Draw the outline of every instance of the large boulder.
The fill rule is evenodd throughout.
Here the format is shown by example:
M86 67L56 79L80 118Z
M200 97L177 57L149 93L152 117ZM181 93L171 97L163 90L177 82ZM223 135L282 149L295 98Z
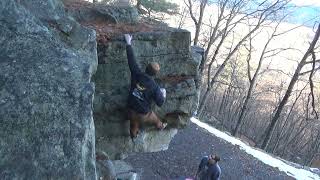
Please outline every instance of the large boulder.
M95 135L92 111L92 104L94 92L94 86L90 78L97 68L97 61L95 31L83 27L76 22L72 18L65 15L63 6L59 0L30 0L26 1L6 0L0 0L0 7L0 145L0 179L96 179L95 152Z
M158 62L161 67L160 74L156 77L156 81L163 87L167 89L167 98L165 103L161 108L154 106L153 109L162 119L168 122L169 127L162 131L158 131L153 127L147 127L140 133L136 139L132 140L129 135L129 127L130 123L127 117L126 102L128 94L130 82L130 72L128 66L125 45L122 34L112 38L107 42L98 44L98 55L99 63L97 71L92 80L96 83L96 89L94 103L94 115L97 141L96 139L97 148L107 152L111 159L119 159L124 158L127 153L134 152L153 152L167 149L171 140L177 132L177 128L183 127L187 124L190 117L196 109L199 96L197 84L199 63L201 59L201 55L190 48L190 33L187 31L167 28L166 30L150 32L141 32L133 33L133 48L139 65L143 71L149 62Z

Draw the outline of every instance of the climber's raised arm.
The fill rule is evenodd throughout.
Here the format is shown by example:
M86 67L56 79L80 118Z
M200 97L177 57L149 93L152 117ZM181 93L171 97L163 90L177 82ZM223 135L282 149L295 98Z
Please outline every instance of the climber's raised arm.
M132 36L128 34L124 34L125 39L126 43L126 48L128 63L130 70L132 74L133 75L141 73L141 71L136 61L135 57L131 44Z

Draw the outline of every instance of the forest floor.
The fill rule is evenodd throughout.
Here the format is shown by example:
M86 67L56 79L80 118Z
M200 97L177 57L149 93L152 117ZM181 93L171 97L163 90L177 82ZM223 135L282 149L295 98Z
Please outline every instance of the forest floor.
M193 177L196 171L202 157L211 153L220 155L221 159L219 163L222 171L221 180L257 180L261 179L284 180L290 180L295 178L288 176L283 172L280 172L278 169L265 164L234 145L213 135L206 130L199 127L195 124L191 123L186 129L181 129L171 142L168 150L154 153L146 153L132 154L124 160L132 165L135 170L140 174L142 180L153 180L176 179L180 177Z

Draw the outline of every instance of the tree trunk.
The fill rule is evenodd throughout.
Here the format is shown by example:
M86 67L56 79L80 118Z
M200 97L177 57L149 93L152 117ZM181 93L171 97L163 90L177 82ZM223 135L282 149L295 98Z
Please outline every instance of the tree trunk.
M199 36L201 27L201 25L198 21L198 25L197 23L196 28L195 35L193 45L196 46L197 46L199 40Z
M207 100L209 93L211 89L212 88L208 87L207 88L203 96L201 101L200 102L200 103L197 113L199 116L201 114L204 108L204 106Z
M227 89L225 90L224 91L221 102L220 104L218 113L219 115L222 114L224 106L226 100L225 100L228 90Z
M208 1L209 0L202 0L200 4L200 9L198 21L194 15L193 10L192 4L193 5L191 0L188 0L188 4L187 7L188 5L190 15L195 25L196 31L195 29L194 45L195 47L198 43L198 41L200 33L202 23L203 19L203 14Z
M234 130L232 131L232 135L235 136L238 131L239 128L243 118L244 113L246 112L247 106L248 103L251 95L252 89L252 87L250 83L250 87L249 89L244 103L241 110L240 115L236 124L236 126Z
M286 118L282 127L281 128L279 136L278 136L274 147L272 151L272 153L275 153L275 149L276 150L281 138L282 138L284 131L284 129L287 125L289 121L289 117L290 117L293 110L304 89L305 89L307 85L300 91L300 92L296 98Z
M292 144L294 144L293 142L299 137L302 132L304 132L305 129L307 125L306 123L303 127L302 124L303 126L303 121L300 121L300 125L299 123L298 127L295 127L298 122L293 122L290 126L292 127L288 129L292 129L291 130L286 137L287 138L284 138L286 141L283 146L282 151L281 157L282 156L284 155L284 150L289 146ZM293 131L294 130L296 130L294 129L298 129L296 133L295 135ZM291 138L289 137L294 136Z

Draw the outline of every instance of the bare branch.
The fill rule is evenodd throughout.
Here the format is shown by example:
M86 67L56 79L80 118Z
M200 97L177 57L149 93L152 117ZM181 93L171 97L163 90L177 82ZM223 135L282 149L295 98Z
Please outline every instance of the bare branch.
M293 75L286 72L282 71L284 70L278 69L268 68L266 69L259 74L261 74L271 71L272 71L276 72L281 73L290 77Z
M316 56L313 50L311 53L313 61L312 68L311 72L309 76L310 91L311 97L312 98L311 101L312 109L313 107L312 113L314 113L316 117L317 120L318 118L318 114L315 107L315 103L314 90L314 85L312 79L314 73L316 60Z
M210 51L211 47L220 36L221 39L215 51L215 53L214 57L216 57L218 52L219 52L220 48L223 43L225 39L241 20L235 21L232 25L230 24L239 13L241 8L243 5L243 1L240 1L233 3L230 12L228 15L224 15L225 10L229 2L232 2L229 0L224 0L220 5L217 22L216 22L215 26L209 26L210 28L209 41L206 48L205 53L205 58L203 58L200 64L200 73L202 74L204 70L204 67L205 63L208 59L207 57ZM223 26L225 27L221 30L219 30L220 26L224 25ZM226 21L227 22L223 23L222 23L225 19Z
M252 80L251 72L250 69L251 71L250 61L252 57L252 39L250 36L249 43L249 49L247 49L249 53L246 60L247 62L247 71L249 82L253 81Z
M280 48L272 49L265 52L268 53L273 53L270 55L264 57L267 58L275 56L285 51L292 50L300 51L300 50L295 48L289 47L287 48Z
M315 69L303 72L298 75L301 76L308 74L312 72L317 72L315 71L320 70L320 66L316 68Z
M221 83L219 84L230 86L236 89L245 89L242 87L233 85L232 83L228 83L223 81L218 81L220 80L216 81L216 83Z
M211 47L216 40L219 36L218 36L217 35L218 28L220 24L220 23L223 19L223 15L225 10L226 5L228 1L227 0L225 1L224 2L220 8L218 19L215 26L213 27L215 28L211 28L212 32L211 34L210 32L210 36L209 41L207 47L205 51L205 54L203 60L200 64L200 72L202 73L204 69L204 65L206 60L207 62L207 57ZM220 35L220 33L218 33L218 35Z
M300 25L296 26L292 28L277 34L274 35L276 36L280 36L294 30L300 28L300 27L304 27L304 25Z
M317 60L307 61L306 64L315 63L316 63L320 62L320 59Z

